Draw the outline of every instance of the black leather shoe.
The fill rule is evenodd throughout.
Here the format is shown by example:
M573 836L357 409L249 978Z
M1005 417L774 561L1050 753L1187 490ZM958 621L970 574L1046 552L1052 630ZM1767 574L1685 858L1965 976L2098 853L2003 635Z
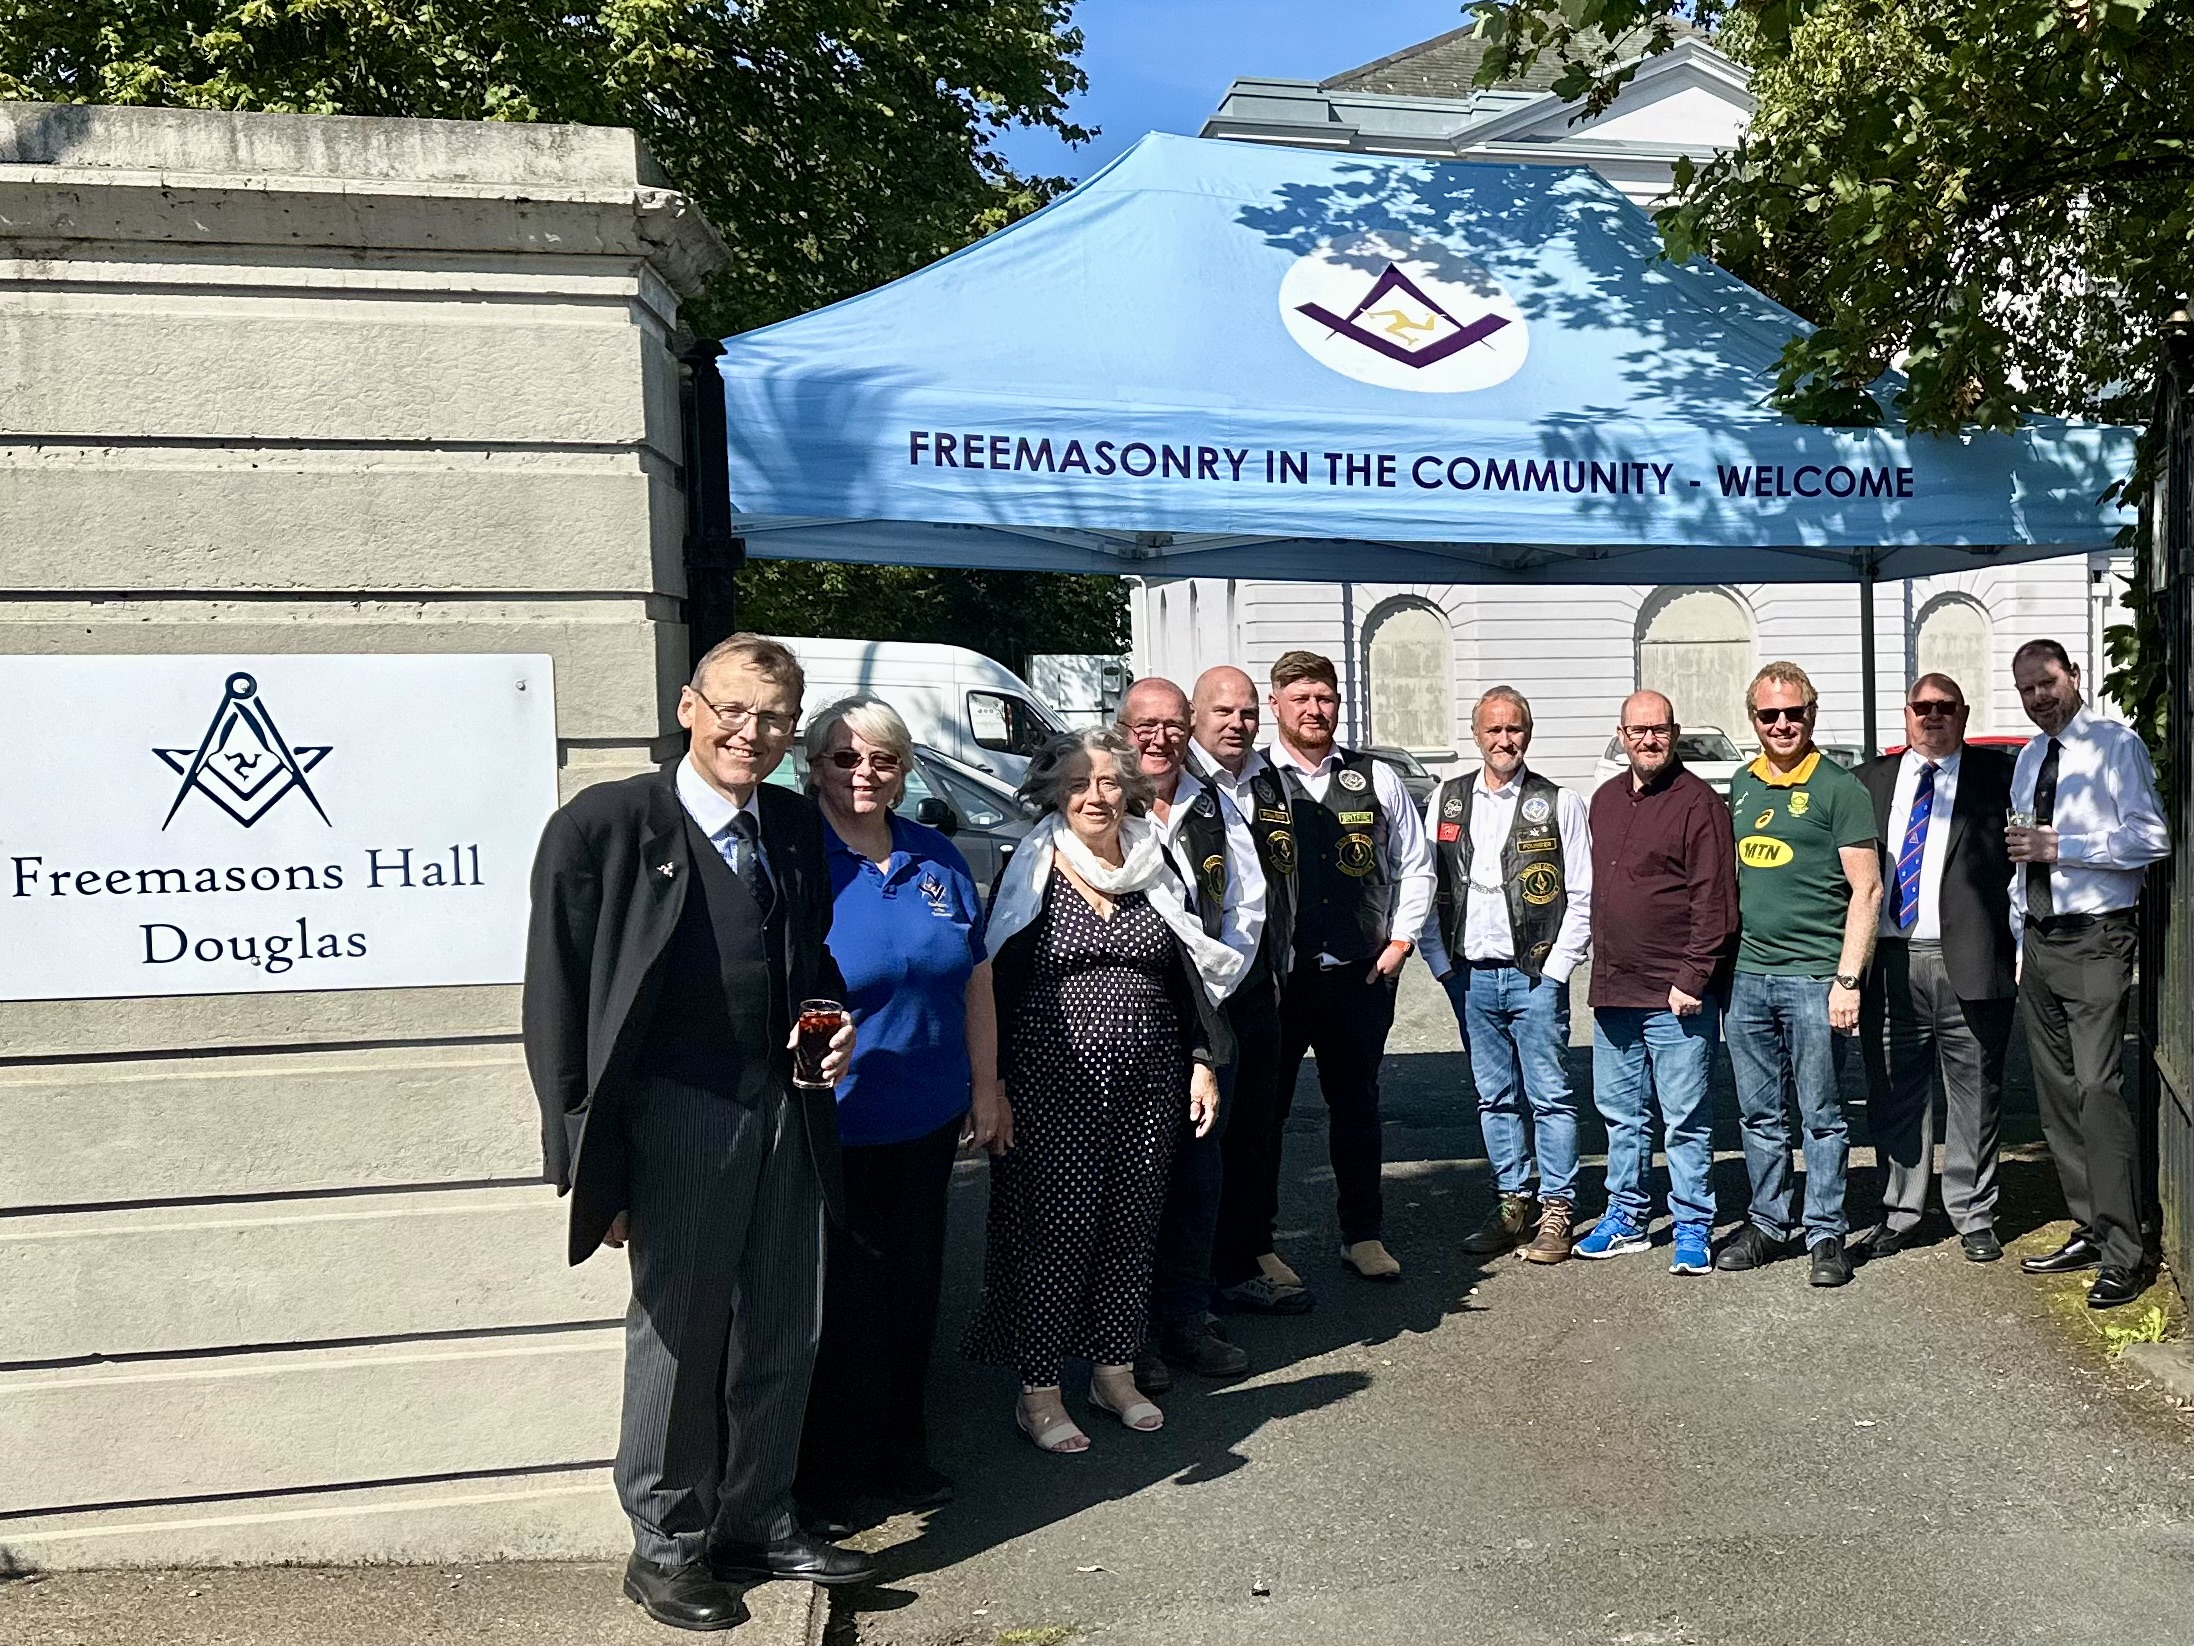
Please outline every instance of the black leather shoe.
M2083 1232L2076 1232L2056 1251L2040 1256L2022 1259L2020 1267L2027 1274L2046 1275L2070 1273L2100 1267L2102 1255L2100 1246Z
M1714 1267L1720 1270L1733 1271L1757 1269L1784 1256L1783 1243L1772 1238L1754 1224L1747 1222L1737 1234L1724 1244L1714 1259Z
M1838 1287L1849 1283L1854 1272L1841 1237L1826 1237L1813 1243L1810 1249L1811 1259L1809 1282L1814 1287Z
M727 1543L712 1555L711 1564L717 1577L732 1581L759 1581L775 1578L804 1580L827 1586L856 1585L874 1581L876 1565L869 1555L843 1548L802 1531L767 1545Z
M2145 1277L2139 1272L2114 1266L2106 1266L2101 1268L2087 1295L2087 1307L2097 1310L2119 1307L2137 1299L2146 1289Z
M1166 1394L1171 1390L1174 1381L1172 1371L1154 1344L1146 1343L1138 1353L1133 1363L1132 1373L1135 1386L1144 1395L1154 1397Z
M1244 1375L1249 1370L1249 1358L1243 1349L1223 1338L1207 1324L1198 1323L1160 1328L1156 1351L1165 1363L1206 1378L1227 1379Z
M917 1469L887 1478L881 1494L896 1507L907 1510L925 1510L939 1508L954 1501L957 1489L952 1479L933 1467L926 1464Z
M1875 1229L1865 1242L1865 1254L1869 1260L1888 1257L1906 1249L1913 1243L1918 1228L1895 1229L1884 1223Z
M1992 1226L1961 1234L1960 1241L1963 1253L1967 1261L1975 1263L1994 1263L2003 1257L2003 1248Z
M629 1559L623 1583L624 1594L642 1607L652 1619L669 1626L694 1631L729 1630L748 1620L749 1615L737 1590L717 1578L708 1565L700 1563L672 1566L649 1562L636 1554Z

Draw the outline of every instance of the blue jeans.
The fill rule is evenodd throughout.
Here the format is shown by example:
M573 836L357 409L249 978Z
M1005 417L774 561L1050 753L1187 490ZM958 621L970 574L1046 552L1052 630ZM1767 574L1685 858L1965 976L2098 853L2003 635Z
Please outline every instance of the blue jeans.
M1663 1118L1671 1213L1677 1222L1712 1224L1716 1210L1712 1182L1710 1071L1719 1033L1720 1007L1710 996L1692 1016L1680 1016L1665 1008L1597 1008L1594 1013L1593 1069L1595 1102L1608 1131L1606 1194L1609 1205L1642 1229L1650 1217L1651 1109L1656 1098Z
M1578 1165L1577 1108L1563 1060L1570 1024L1566 984L1542 977L1537 983L1515 967L1477 968L1460 961L1444 981L1460 1021L1477 1092L1481 1127L1500 1193L1528 1192L1536 1141L1540 1198L1573 1200ZM1527 1107L1533 1122L1528 1136L1525 1123Z
M1739 972L1735 977L1726 1019L1726 1033L1740 1111L1744 1153L1751 1189L1750 1220L1773 1239L1787 1240L1793 1231L1793 1174L1785 1087L1794 1088L1806 1167L1803 1225L1807 1244L1846 1234L1845 1192L1849 1132L1837 1087L1842 1039L1829 1027L1826 1004L1833 977L1775 976Z

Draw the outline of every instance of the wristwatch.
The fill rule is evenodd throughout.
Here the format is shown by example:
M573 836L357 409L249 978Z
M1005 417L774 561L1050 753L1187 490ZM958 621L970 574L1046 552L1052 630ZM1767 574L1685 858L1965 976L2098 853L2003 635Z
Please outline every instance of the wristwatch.
M1835 975L1834 983L1854 992L1860 991L1862 981L1860 976L1852 974L1844 974L1840 973Z

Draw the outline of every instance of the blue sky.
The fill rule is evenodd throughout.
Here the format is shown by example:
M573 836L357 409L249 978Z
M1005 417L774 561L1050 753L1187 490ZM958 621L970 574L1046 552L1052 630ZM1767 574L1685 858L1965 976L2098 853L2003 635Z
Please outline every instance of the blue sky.
M1193 135L1217 104L1229 80L1242 74L1319 80L1463 24L1463 0L1082 0L1074 15L1086 38L1081 60L1091 88L1074 106L1075 119L1104 129L1095 142L1074 150L1046 132L1011 132L998 145L1020 171L1079 179L1109 160L1150 129Z

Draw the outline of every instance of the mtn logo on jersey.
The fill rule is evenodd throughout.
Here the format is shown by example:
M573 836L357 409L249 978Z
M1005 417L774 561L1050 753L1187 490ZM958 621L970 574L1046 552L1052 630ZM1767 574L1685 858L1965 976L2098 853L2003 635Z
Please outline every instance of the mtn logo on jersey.
M1742 865L1748 868L1765 869L1785 866L1793 860L1794 852L1788 843L1770 836L1755 834L1742 838L1737 845L1737 854Z

